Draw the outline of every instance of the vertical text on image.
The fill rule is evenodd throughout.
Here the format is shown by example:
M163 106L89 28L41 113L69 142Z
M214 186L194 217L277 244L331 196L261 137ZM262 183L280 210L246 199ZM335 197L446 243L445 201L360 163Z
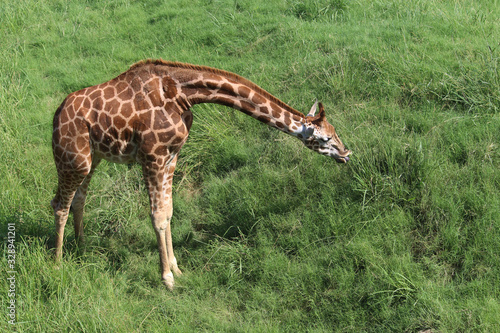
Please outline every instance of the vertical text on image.
M8 223L7 240L7 280L9 286L8 291L8 296L7 315L9 319L8 323L14 325L16 321L16 273L15 269L16 257L15 238L16 234L15 225L14 223Z

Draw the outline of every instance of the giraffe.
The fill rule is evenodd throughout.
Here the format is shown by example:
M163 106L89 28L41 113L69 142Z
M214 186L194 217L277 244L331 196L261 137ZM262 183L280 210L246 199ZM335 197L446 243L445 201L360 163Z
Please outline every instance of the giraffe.
M58 263L62 257L64 228L71 208L73 213L75 237L78 242L83 242L84 233L82 220L87 191L93 173L102 159L118 163L138 162L141 166L149 196L151 221L157 238L162 281L170 291L174 285L173 273L181 275L173 249L170 223L172 216L172 181L179 151L186 140L193 121L191 106L202 103L216 103L236 109L268 125L276 128L301 140L305 146L321 154L334 158L337 162L344 163L349 160L350 151L346 149L337 135L333 126L327 122L323 105L316 101L307 116L289 106L248 80L229 72L208 67L149 59L134 64L126 71L110 81L69 94L56 111L53 121L53 153L58 176L58 187L54 198L51 202L55 217L56 239L55 259Z

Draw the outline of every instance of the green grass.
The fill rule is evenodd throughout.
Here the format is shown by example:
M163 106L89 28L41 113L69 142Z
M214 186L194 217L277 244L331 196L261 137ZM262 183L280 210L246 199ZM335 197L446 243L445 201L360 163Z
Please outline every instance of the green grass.
M0 2L0 231L4 252L0 265L0 276L8 276L8 222L16 225L16 326L7 324L8 284L5 278L0 284L2 310L1 331L14 329L20 332L189 332L193 331L256 332L308 331L313 332L492 332L500 330L500 90L499 73L500 7L497 1L310 0L250 1L233 0L157 1L48 1L23 0ZM101 163L91 183L84 221L87 244L84 252L75 245L71 217L68 224L62 265L57 269L53 265L54 229L50 205L57 183L50 145L53 114L67 93L111 79L142 58L161 58L222 68L247 77L292 106L306 113L316 97L326 105L328 118L353 154L348 165L340 165L303 147L300 142L231 109L212 105L195 106L195 123L181 156L174 182L173 240L183 276L176 279L176 289L169 293L160 282L156 239L148 215L148 201L139 167Z

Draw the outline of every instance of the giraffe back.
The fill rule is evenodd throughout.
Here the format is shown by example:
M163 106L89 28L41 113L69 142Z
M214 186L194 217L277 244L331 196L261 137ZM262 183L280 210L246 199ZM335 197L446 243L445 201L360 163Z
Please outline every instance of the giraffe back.
M135 66L126 72L107 82L71 93L60 106L54 117L54 129L53 142L55 149L70 151L77 155L95 154L113 162L128 163L135 161L142 162L155 159L167 159L176 154L187 138L192 119L191 112L183 113L174 102L176 91L175 83L169 76L162 76L148 66Z

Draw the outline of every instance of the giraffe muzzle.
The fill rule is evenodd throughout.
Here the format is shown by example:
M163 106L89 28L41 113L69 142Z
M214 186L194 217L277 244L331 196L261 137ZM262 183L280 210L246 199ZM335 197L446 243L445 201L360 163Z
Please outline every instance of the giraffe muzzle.
M349 156L352 152L350 150L346 150L342 155L332 156L337 161L335 162L342 163L346 163L350 160Z

